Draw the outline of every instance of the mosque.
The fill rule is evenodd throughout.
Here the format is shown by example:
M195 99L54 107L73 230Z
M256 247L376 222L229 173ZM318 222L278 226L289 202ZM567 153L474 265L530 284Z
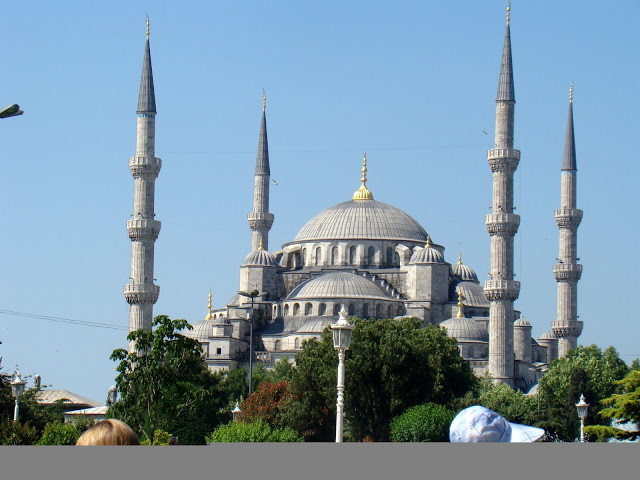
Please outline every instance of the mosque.
M487 372L497 381L525 390L535 383L550 362L575 347L583 325L577 318L577 284L583 268L577 261L577 231L583 211L576 209L576 166L571 89L564 155L561 168L561 206L555 213L560 239L559 262L552 267L558 286L558 314L549 331L536 341L531 336L532 327L513 306L520 292L520 282L514 280L514 239L520 220L513 207L513 176L520 160L520 151L513 148L515 96L508 8L496 103L495 145L487 154L493 178L492 212L484 218L491 241L491 278L482 285L473 269L464 263L459 253L454 261L445 260L445 251L411 215L376 199L367 186L367 158L363 156L361 184L349 200L327 208L310 219L289 243L269 249L269 233L275 218L269 210L270 166L264 97L255 173L253 211L247 215L252 235L252 249L240 266L239 292L220 308L212 308L210 292L207 316L186 334L200 341L207 364L212 371L231 369L259 362L269 369L281 358L293 360L305 340L319 339L325 327L335 322L343 305L350 315L368 318L399 318L407 316L421 318L423 325L438 324L457 340L461 354L479 376ZM151 328L153 307L160 290L153 282L154 244L161 229L154 210L155 182L162 163L155 155L155 101L148 29L138 106L136 155L128 161L134 180L134 217L126 222L132 243L131 282L123 290L130 307L130 330Z

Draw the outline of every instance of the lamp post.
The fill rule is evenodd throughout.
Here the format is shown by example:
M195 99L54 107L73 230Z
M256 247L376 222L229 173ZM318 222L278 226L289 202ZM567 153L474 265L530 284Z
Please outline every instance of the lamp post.
M249 369L248 390L248 394L251 395L252 391L252 375L253 353L253 329L254 301L256 297L261 296L258 290L254 290L250 293L242 291L238 291L238 294L251 298L250 326L250 342Z
M20 109L18 104L13 104L8 106L1 110L0 111L0 118L4 118L22 115L24 112Z
M241 410L239 406L239 403L240 402L236 401L235 407L232 411L233 419L234 422L238 420L237 419L238 416L241 412Z
M591 405L585 402L585 398L583 394L581 394L580 401L575 405L577 409L578 416L580 419L581 424L580 429L580 443L585 443L584 428L584 422L587 415L588 407Z
M15 399L14 418L14 422L18 420L19 416L19 401L24 392L26 382L23 380L19 371L17 371L13 379L10 383L11 387L12 395Z
M344 367L345 351L350 348L351 337L354 326L348 323L347 312L343 304L339 314L339 318L336 323L331 325L334 347L338 352L338 360L339 358L337 381L337 405L336 428L336 443L341 443L343 439L344 388L345 366Z

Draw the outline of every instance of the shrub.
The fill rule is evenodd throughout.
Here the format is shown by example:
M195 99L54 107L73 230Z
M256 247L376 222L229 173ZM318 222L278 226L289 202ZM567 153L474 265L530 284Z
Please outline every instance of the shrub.
M449 438L449 427L452 421L455 416L455 412L451 411L440 405L432 403L425 403L427 404L418 405L409 409L399 416L394 418L391 423L392 441L397 442L447 442Z
M261 420L257 420L251 423L237 422L231 422L218 428L205 438L208 443L254 442L302 442L302 438L293 430L287 427L281 429L277 428L273 428Z

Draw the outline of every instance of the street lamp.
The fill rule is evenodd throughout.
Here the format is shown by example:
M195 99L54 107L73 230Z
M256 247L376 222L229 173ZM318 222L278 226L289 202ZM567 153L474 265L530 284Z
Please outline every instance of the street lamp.
M584 422L587 415L588 407L591 405L585 402L585 398L583 394L581 394L580 401L575 405L577 409L578 416L580 419L581 424L580 429L580 443L585 443L584 428Z
M19 371L17 371L14 377L13 381L10 382L11 387L12 395L15 399L14 418L14 422L18 420L19 416L19 401L24 392L26 382L23 380Z
M252 374L253 352L253 329L254 301L256 297L261 296L258 290L254 290L250 293L242 291L238 291L238 294L251 298L250 326L250 345L249 368L248 391L248 395L251 395L252 389Z
M241 412L241 410L239 406L239 402L237 400L235 406L235 407L232 411L233 419L234 423L236 421L238 416Z
M18 104L13 104L8 106L1 110L0 111L0 118L5 118L15 116L22 115L24 112L20 109Z
M343 424L344 388L345 366L344 367L345 352L350 346L352 331L354 326L348 323L347 316L347 312L343 304L339 314L339 318L336 323L331 325L334 347L338 352L338 360L339 358L337 381L337 406L336 429L336 443L341 443L343 440Z

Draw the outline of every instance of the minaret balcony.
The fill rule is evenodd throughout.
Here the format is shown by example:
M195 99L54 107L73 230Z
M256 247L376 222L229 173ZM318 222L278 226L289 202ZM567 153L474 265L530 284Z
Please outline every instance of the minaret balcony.
M270 229L274 221L274 214L270 213L254 212L250 212L248 215L248 221L251 229L253 230Z
M579 209L563 208L555 210L555 217L558 227L563 228L576 228L580 225L583 215L583 211Z
M160 158L154 157L131 157L129 160L129 167L132 174L135 178L140 176L147 175L157 177L162 166L162 162Z
M488 151L488 161L492 172L506 172L513 173L516 169L520 160L520 151L516 149L495 148Z
M495 213L484 216L487 229L491 236L501 234L513 236L517 232L520 222L520 216L516 214L502 213Z
M131 284L124 285L124 293L126 301L130 304L148 303L155 304L158 298L160 287L154 284L148 284L135 283Z
M580 279L582 272L582 265L574 263L559 263L553 265L553 271L556 281L577 281Z
M133 240L150 240L155 241L158 237L161 227L161 222L156 220L148 219L131 219L127 221L127 230L132 241Z
M582 333L583 327L583 321L577 320L562 321L560 320L553 320L552 323L552 331L553 335L557 338L578 337Z
M489 280L484 283L484 291L485 295L489 301L500 300L508 300L513 301L518 298L520 289L520 282L513 280Z

